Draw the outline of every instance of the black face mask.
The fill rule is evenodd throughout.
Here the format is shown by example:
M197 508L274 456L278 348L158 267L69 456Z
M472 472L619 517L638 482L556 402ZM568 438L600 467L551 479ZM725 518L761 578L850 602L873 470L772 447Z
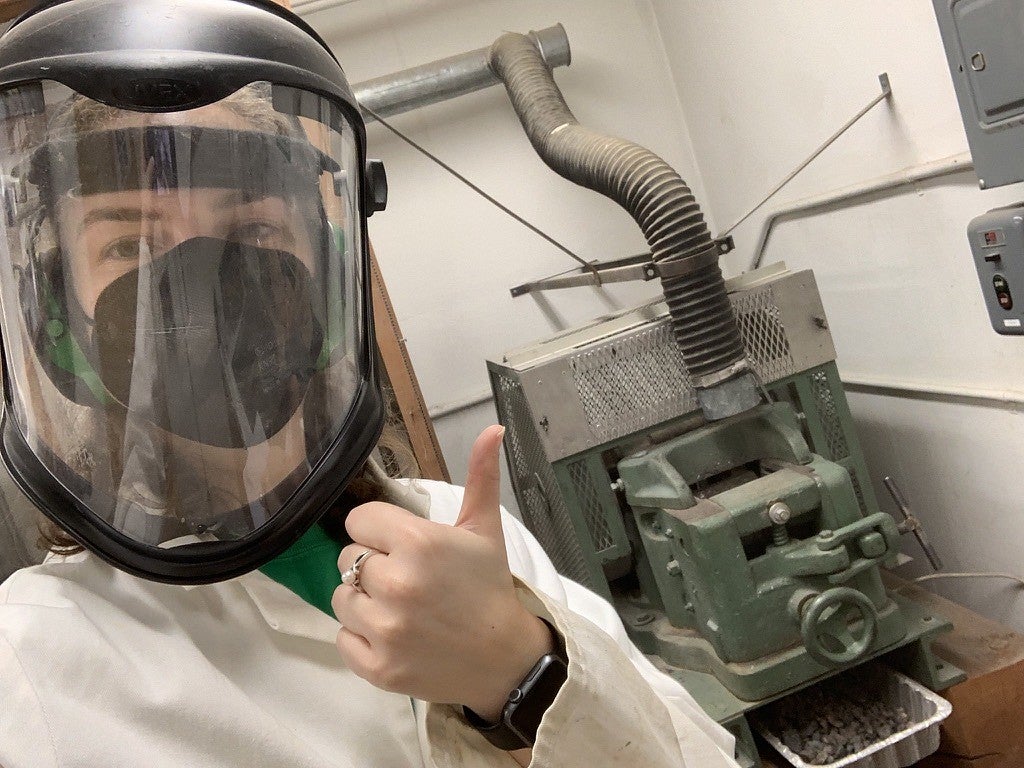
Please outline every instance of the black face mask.
M322 350L324 333L316 312L312 277L307 267L291 253L209 238L194 238L115 280L100 293L94 314L93 364L110 395L130 413L182 437L212 446L242 448L259 444L280 431L299 408Z

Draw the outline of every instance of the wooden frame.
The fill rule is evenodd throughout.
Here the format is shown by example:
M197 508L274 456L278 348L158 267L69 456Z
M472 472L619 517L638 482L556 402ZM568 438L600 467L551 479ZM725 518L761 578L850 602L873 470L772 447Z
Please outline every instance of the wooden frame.
M395 314L375 255L371 245L371 275L374 309L375 332L389 387L408 436L411 449L418 465L420 477L450 482L450 476L430 418Z
M0 0L0 23L7 23L25 11L37 4L38 0Z

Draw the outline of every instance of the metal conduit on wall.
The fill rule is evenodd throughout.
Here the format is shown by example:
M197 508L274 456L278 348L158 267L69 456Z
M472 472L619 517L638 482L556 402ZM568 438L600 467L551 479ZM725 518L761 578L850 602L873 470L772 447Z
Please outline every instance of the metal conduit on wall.
M418 108L450 99L502 83L490 65L491 47L488 46L380 77L355 85L353 89L358 103L384 117L403 113ZM570 65L571 51L567 35L561 23L538 31L532 31L525 36L539 53L545 65L550 69ZM368 123L374 120L373 116L364 111L364 118Z
M869 197L897 193L908 185L964 174L962 183L974 187L977 181L971 172L975 168L970 153L965 152L822 195L804 199L774 211L762 223L749 268L756 269L762 264L772 232L778 223L810 217L857 204ZM904 381L858 376L842 376L844 387L853 392L893 397L911 397L942 402L955 402L984 407L1012 410L1024 410L1024 390L997 390L939 382Z
M1024 391L1014 390L995 390L937 382L923 382L888 380L854 376L842 378L844 386L850 392L892 397L914 398L939 402L950 402L976 406L1016 411L1024 410Z
M748 269L753 270L761 265L773 229L781 220L790 220L818 214L839 207L855 204L868 196L894 191L911 184L972 171L974 166L970 153L965 152L953 156L914 167L826 194L802 200L776 210L763 221L756 245Z

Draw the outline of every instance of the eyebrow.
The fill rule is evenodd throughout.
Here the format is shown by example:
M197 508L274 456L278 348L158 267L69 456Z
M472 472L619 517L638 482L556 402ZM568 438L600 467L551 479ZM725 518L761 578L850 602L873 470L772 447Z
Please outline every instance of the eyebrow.
M88 212L78 226L78 234L81 235L90 225L105 221L134 222L157 219L159 215L155 212L143 212L141 208L121 207L98 208Z
M218 211L231 208L254 204L275 196L268 192L260 191L236 190L230 190L223 195L211 208Z

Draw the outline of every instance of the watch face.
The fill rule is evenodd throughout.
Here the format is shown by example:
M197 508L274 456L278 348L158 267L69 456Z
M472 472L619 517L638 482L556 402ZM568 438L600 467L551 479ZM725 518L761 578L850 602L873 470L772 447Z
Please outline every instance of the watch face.
M551 705L567 678L567 667L564 661L556 656L550 655L544 658L545 663L540 666L531 677L526 680L513 695L519 693L518 701L510 700L510 704L515 705L508 717L508 724L532 745L535 740L543 715Z

